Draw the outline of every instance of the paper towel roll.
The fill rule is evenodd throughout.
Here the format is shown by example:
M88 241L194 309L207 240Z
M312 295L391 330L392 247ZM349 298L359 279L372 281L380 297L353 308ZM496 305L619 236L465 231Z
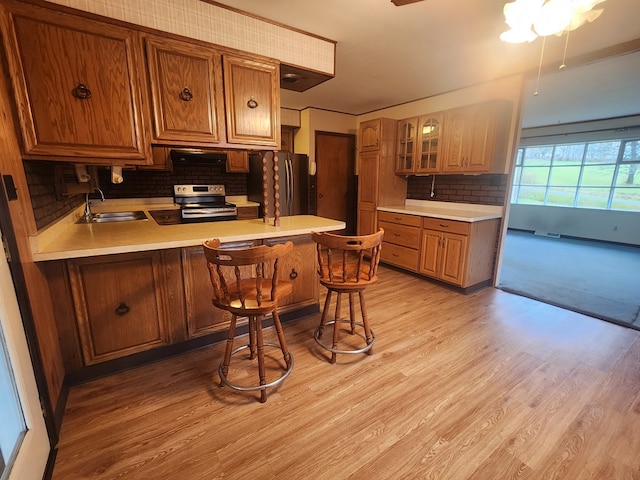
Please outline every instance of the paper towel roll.
M117 184L119 184L123 182L122 170L122 166L112 166L111 169L111 179L112 183Z

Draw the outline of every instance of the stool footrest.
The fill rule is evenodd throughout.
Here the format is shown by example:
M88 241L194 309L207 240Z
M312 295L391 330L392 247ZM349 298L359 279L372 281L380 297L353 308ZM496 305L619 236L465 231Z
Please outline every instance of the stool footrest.
M289 353L290 363L281 376L271 382L261 385L247 386L239 385L228 380L226 376L223 372L223 360L219 365L218 372L221 382L226 386L239 391L251 391L264 390L278 385L284 381L291 373L293 369L294 363L293 355ZM246 344L232 350L231 354L232 356L241 351L250 348L250 344ZM264 343L264 347L272 347L281 350L281 346L274 343Z
M323 342L320 338L320 332L324 327L338 323L343 323L351 325L351 320L337 320L327 322L323 325L315 329L314 334L314 338L316 342L322 347L327 350L333 353L340 354L357 354L364 353L370 350L373 346L376 340L375 334L372 329L370 331L372 339L370 343L359 349L354 349L346 350L336 349L329 345ZM356 325L363 327L363 323L355 322L355 326ZM335 329L338 326L334 326Z

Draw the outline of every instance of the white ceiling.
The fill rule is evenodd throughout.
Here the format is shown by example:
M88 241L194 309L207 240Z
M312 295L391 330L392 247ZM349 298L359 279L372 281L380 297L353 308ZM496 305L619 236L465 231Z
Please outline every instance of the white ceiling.
M509 44L499 41L499 34L507 29L502 11L505 0L428 0L396 8L389 0L217 0L223 4L336 41L336 74L334 78L304 92L282 90L282 106L299 110L312 107L357 115L485 82L522 72L536 72L542 46L540 38L530 44ZM533 97L533 86L526 95L523 127L605 118L640 113L640 52L578 66L567 63L567 68L557 73L544 75L540 82L538 96ZM568 43L567 58L582 56L631 41L640 46L640 0L608 0L599 5L605 10L597 20L572 32ZM566 37L547 37L544 54L545 72L561 64Z

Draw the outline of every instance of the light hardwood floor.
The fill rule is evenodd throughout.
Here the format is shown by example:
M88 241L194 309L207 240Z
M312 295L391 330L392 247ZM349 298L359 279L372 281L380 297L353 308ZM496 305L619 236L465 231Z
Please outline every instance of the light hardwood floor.
M379 283L366 291L369 316L377 338L373 356L339 356L337 365L330 365L312 338L319 314L283 327L296 362L293 373L262 405L255 394L241 394L219 386L216 371L223 345L216 345L75 387L70 392L53 480L82 479L349 479L640 479L640 332L608 323L491 288L466 296L383 266Z

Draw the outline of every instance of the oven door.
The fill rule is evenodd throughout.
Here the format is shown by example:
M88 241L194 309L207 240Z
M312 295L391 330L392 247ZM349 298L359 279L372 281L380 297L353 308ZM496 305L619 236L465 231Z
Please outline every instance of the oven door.
M181 212L182 220L186 222L203 222L212 221L235 220L237 215L237 208L219 207L182 207Z

